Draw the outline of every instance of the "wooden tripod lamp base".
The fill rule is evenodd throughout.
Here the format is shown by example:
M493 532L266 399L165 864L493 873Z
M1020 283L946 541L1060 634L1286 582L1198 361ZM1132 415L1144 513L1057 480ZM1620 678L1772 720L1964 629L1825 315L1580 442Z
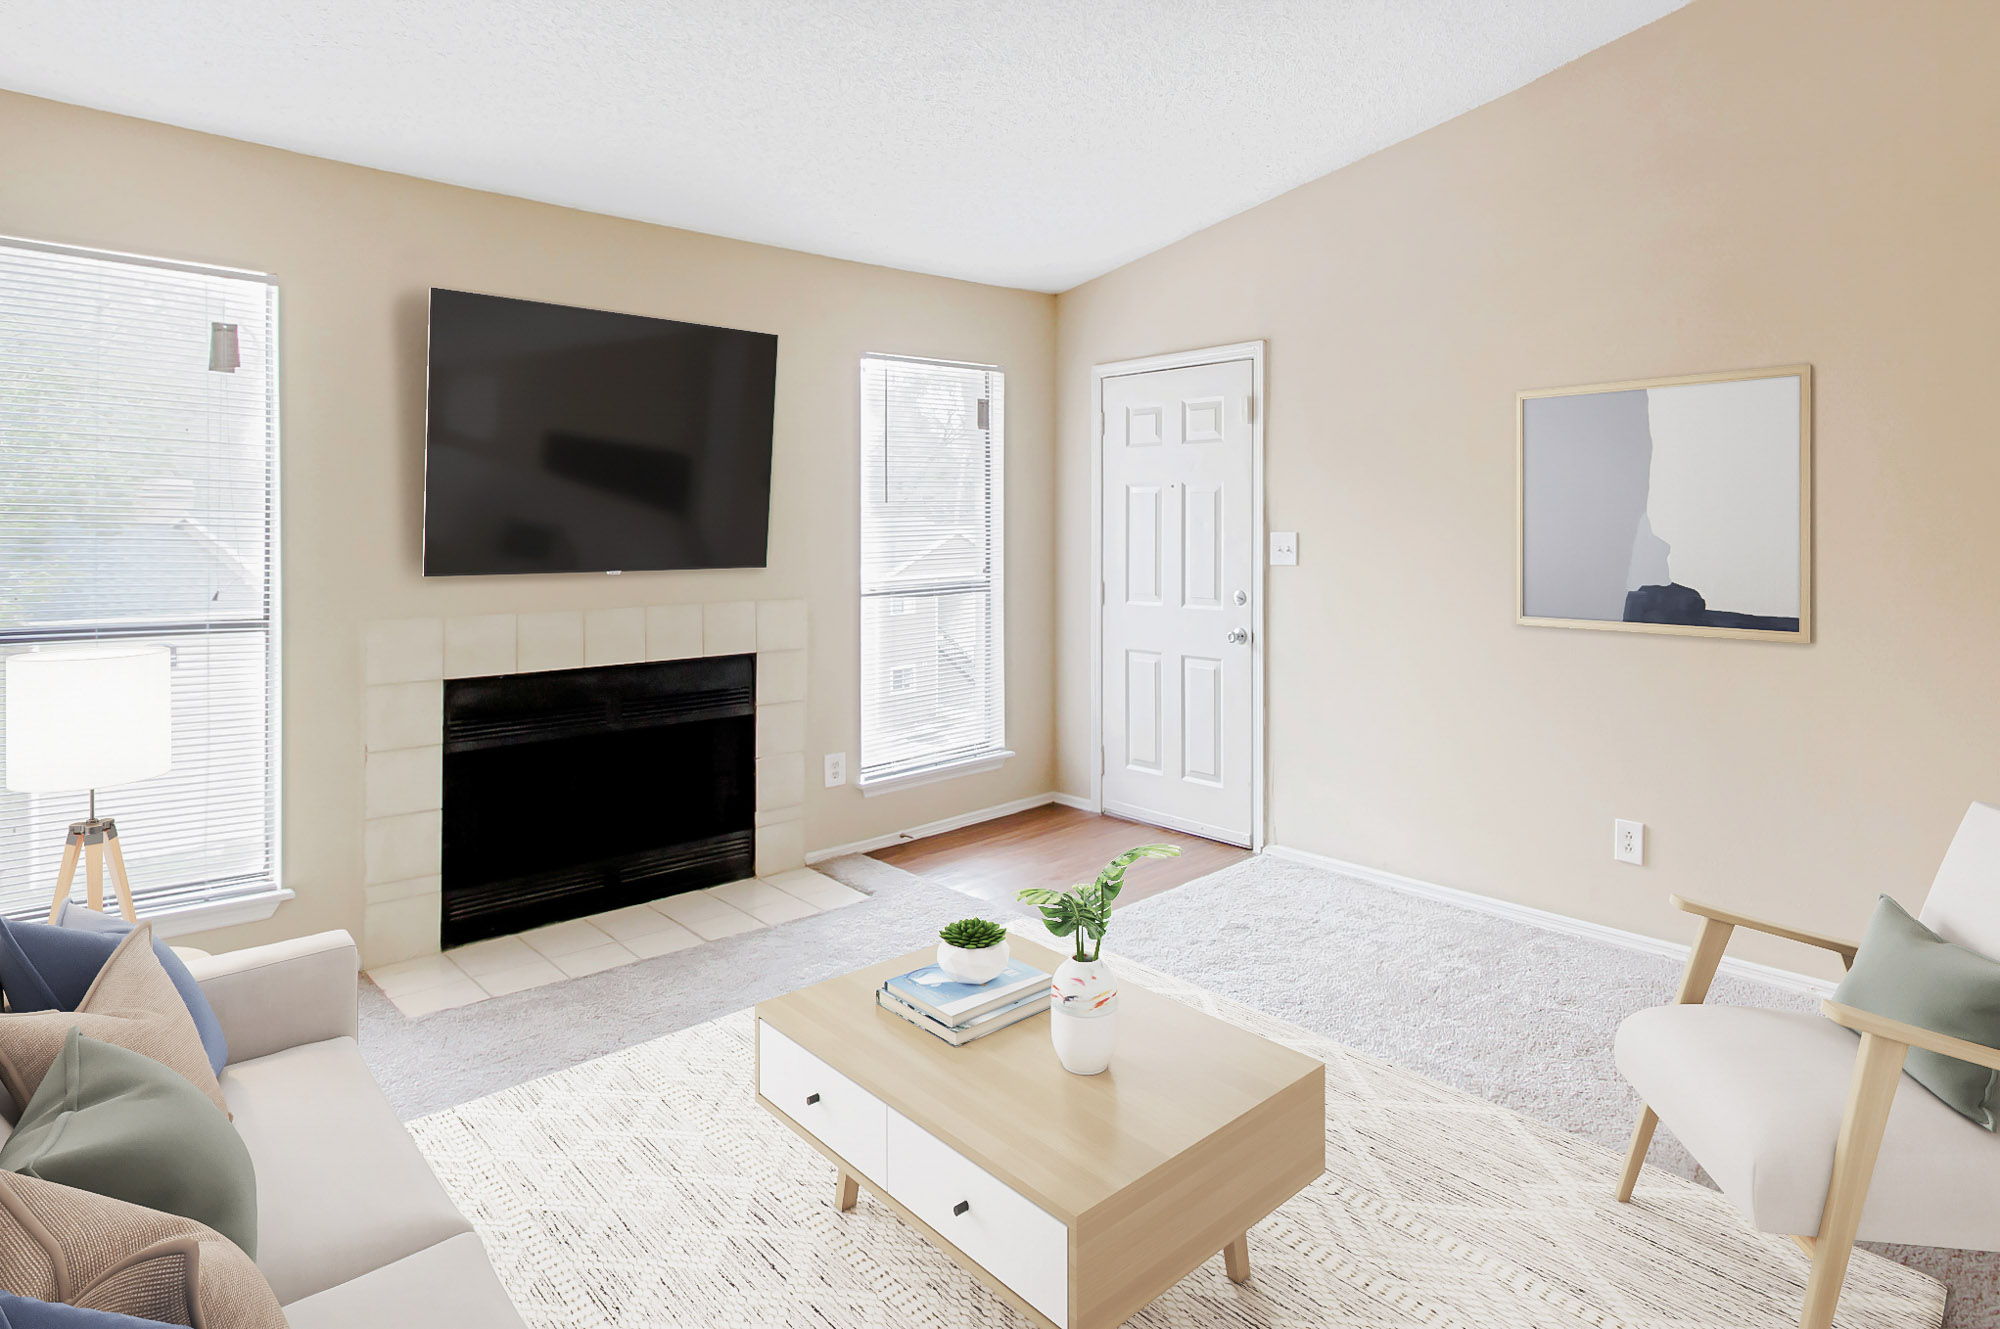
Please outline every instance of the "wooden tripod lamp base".
M83 858L86 874L87 906L94 911L104 912L103 881L107 864L123 918L131 922L137 922L130 886L114 819L94 818L70 824L49 916L50 924L57 923L63 904L69 899L79 858Z

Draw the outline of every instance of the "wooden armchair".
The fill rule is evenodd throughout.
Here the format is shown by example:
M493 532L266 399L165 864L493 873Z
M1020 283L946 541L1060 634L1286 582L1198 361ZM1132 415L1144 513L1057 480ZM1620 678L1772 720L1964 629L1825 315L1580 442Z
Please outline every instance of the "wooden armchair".
M1674 904L1702 919L1674 1005L1638 1012L1620 1025L1616 1049L1618 1066L1645 1101L1619 1184L1618 1200L1629 1202L1656 1125L1663 1120L1755 1227L1789 1235L1813 1261L1800 1321L1801 1329L1829 1329L1856 1239L2000 1251L2000 1137L1962 1117L1901 1071L1909 1047L1920 1047L2000 1071L2000 1051L1833 1002L1822 1002L1823 1015L1702 1004L1731 934L1741 926L1833 952L1852 965L1853 943L1673 897ZM1956 833L1924 905L1920 919L1946 939L1990 957L2000 957L2000 809L1975 802Z

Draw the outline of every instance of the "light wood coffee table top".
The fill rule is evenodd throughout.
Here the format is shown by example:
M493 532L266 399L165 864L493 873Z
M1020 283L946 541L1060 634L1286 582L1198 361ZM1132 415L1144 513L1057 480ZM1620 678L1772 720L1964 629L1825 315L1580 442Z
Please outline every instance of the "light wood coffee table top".
M1070 1227L1073 1291L1070 1327L1117 1323L1213 1254L1229 1246L1231 1276L1248 1275L1242 1237L1249 1227L1320 1174L1324 1165L1324 1065L1320 1062L1126 980L1120 983L1117 1050L1109 1070L1093 1077L1064 1072L1053 1051L1046 1013L957 1049L875 1005L875 992L886 979L931 962L931 952L919 950L760 1004L757 1017ZM1018 937L1010 941L1015 957L1052 972L1063 955Z

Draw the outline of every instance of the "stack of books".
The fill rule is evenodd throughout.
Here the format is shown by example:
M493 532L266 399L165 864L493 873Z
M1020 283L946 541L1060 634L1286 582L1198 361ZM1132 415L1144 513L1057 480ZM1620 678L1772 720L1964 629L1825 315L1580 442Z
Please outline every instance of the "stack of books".
M1016 959L998 977L984 984L959 983L949 978L934 964L888 979L877 992L879 1006L957 1047L1047 1010L1051 1001L1051 975Z

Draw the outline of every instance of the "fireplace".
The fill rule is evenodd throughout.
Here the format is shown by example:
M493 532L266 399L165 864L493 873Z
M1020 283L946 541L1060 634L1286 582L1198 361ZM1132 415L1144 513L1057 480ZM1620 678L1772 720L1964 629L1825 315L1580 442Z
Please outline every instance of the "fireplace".
M447 947L754 875L756 803L756 656L745 654L446 680L443 695L441 942Z

